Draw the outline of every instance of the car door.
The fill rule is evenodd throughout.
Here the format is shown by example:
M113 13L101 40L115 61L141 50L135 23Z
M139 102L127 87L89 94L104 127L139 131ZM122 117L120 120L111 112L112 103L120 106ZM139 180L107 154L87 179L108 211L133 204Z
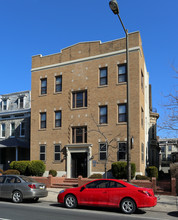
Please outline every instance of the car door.
M124 193L126 196L126 193L125 193L127 189L126 188L126 187L118 182L114 181L109 181L108 190L107 188L108 192L108 206L113 207L118 207L119 204L121 200L124 196Z
M3 187L5 177L4 176L0 176L0 199L2 196L1 197L2 192L2 185Z
M2 183L1 190L1 197L4 198L11 198L12 194L12 192L15 188L16 183L14 182L16 182L16 178L13 176L6 176L6 177L3 184Z
M106 206L108 202L107 184L107 181L105 180L99 180L95 181L86 185L80 193L80 204L86 205L101 206Z

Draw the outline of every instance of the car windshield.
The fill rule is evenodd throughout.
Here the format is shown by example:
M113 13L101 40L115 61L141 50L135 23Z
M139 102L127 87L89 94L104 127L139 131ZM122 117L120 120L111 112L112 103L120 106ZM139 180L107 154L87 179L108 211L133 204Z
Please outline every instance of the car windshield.
M20 176L21 178L22 179L26 182L37 182L35 180L29 177L25 176Z

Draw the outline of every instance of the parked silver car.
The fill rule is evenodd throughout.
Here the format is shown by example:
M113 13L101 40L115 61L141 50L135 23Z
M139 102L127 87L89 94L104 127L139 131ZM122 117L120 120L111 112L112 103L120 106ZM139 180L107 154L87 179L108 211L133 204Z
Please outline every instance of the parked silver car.
M20 175L3 175L1 176L0 177L0 198L3 198L12 199L13 202L18 203L22 202L24 198L25 199L32 199L33 201L37 201L40 199L38 198L46 197L48 194L48 190L47 192L45 184L36 182L36 181L29 177Z

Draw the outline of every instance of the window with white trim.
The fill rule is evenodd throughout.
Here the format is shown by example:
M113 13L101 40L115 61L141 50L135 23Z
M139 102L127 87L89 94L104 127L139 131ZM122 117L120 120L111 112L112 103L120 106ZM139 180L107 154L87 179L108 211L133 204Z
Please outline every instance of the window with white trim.
M56 161L60 161L61 159L61 145L60 144L56 144L54 147L54 160Z
M11 137L15 137L15 123L13 121L10 125L10 135Z
M99 146L99 160L107 160L107 144L105 143L100 143Z

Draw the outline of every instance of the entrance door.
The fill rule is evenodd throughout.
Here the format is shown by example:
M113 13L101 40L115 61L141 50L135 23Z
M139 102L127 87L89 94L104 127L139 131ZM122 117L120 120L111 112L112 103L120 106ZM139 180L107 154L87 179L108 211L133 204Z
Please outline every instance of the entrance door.
M77 178L80 174L83 177L87 177L87 153L72 153L71 156L72 160L71 169L72 178Z

